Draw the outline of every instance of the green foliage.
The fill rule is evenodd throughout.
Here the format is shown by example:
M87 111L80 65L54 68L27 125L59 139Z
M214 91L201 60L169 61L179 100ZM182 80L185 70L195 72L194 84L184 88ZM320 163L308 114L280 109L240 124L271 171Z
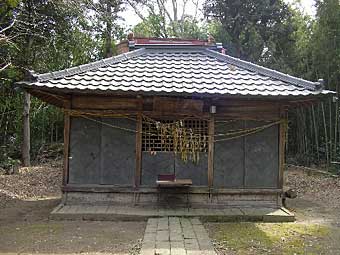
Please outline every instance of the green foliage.
M123 28L120 26L118 21L122 19L119 15L119 12L123 10L122 0L84 0L89 11L93 13L89 18L91 20L92 28L91 30L92 34L95 38L95 40L99 46L99 50L98 54L100 58L109 57L116 54L115 49L115 39L118 40L123 38Z
M295 15L295 23L298 28L293 35L296 39L294 55L297 60L294 64L294 74L298 75L310 80L325 79L325 88L337 91L337 97L339 97L340 61L340 8L339 1L335 0L326 0L322 1L316 1L317 7L316 19L312 22L309 17ZM293 112L292 115L295 119L290 130L290 150L293 155L299 155L300 161L306 164L312 163L315 164L325 163L328 167L331 161L340 161L340 144L339 105L338 101L333 102L332 97L327 100L324 100L323 105L315 105L313 109L303 109L299 113Z
M34 70L40 72L52 71L90 62L97 59L99 50L93 34L92 27L86 15L87 10L85 5L60 0L56 1L42 0L26 0L15 3L12 2L0 8L2 25L4 27L14 24L10 29L6 30L5 36L10 39L10 43L0 44L0 64L4 62L12 62L11 66L0 72L0 142L9 158L20 159L20 150L22 139L22 96L21 91L15 89L14 82L29 78L27 70ZM58 109L46 104L35 98L32 98L31 107L31 149L34 158L44 144L63 140L63 113ZM7 162L7 158L1 158L0 162Z
M281 40L288 35L291 29L289 20L290 14L288 6L280 0L270 1L272 0L258 1L254 0L238 1L234 1L206 0L204 4L204 9L205 15L210 22L214 22L222 26L216 31L224 31L214 35L216 40L224 42L228 45L229 53L233 55L250 61L257 62L262 58L274 58L280 49L276 49L279 47L278 38ZM280 46L286 43L281 41Z
M145 37L168 38L166 37L173 38L188 38L203 39L207 39L207 31L204 25L201 26L198 21L193 18L192 16L188 16L184 17L183 21L179 22L174 22L167 24L166 19L164 16L150 14L145 20L136 25L133 29L135 36L140 37Z
M206 28L203 23L201 26L198 21L191 16L186 16L182 22L178 24L179 28L180 34L178 35L169 33L173 36L175 37L188 38L203 39L201 40L207 39L207 32Z
M164 38L165 36L163 32L163 28L165 21L165 17L163 16L150 14L145 20L136 25L133 29L135 36L140 37L151 37Z
M315 78L323 78L326 82L326 86L330 89L335 89L340 77L340 5L338 0L326 0L324 1L317 1L317 19L315 24L311 42L312 44L312 52Z

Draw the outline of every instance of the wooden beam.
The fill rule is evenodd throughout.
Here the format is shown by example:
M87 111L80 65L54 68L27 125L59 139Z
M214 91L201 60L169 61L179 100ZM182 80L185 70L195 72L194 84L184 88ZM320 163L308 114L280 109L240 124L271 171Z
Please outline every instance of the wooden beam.
M72 108L77 109L82 109L105 110L138 110L139 105L140 101L138 98L119 97L101 96L73 96L72 101Z
M288 126L287 119L287 110L284 108L283 107L280 111L281 120L284 121L280 123L279 130L279 167L278 184L278 188L283 189L284 176L285 156L285 148L286 138L287 124Z
M192 99L185 99L177 97L178 98L162 97L154 97L153 100L153 108L154 112L166 113L170 112L171 113L177 112L184 113L194 113L199 114L203 112L203 102L202 100Z
M69 169L69 152L70 132L70 116L66 111L64 114L64 153L63 172L63 179L62 181L64 187L67 183L68 185ZM65 101L63 108L69 109L71 106L71 101Z
M208 133L209 137L208 144L208 184L209 188L212 188L213 184L213 171L214 165L213 167L214 159L214 118L212 115L209 120L208 127Z
M71 99L70 98L68 95L63 95L53 94L43 91L35 89L28 89L28 92L32 95L38 98L43 101L61 108L65 107L64 106L65 102L66 102Z
M111 185L89 184L69 184L62 187L62 190L66 192L89 192L102 193L102 192L106 193L110 192L117 193L134 193L135 191L131 186L121 185ZM208 194L206 193L233 195L261 195L259 194L265 195L278 194L283 191L280 189L236 189L238 188L232 189L226 189L222 188L209 190L208 187L196 186L191 186L189 192L191 194ZM158 189L155 187L141 187L138 191L140 194L145 193L157 193ZM178 192L183 192L182 190Z

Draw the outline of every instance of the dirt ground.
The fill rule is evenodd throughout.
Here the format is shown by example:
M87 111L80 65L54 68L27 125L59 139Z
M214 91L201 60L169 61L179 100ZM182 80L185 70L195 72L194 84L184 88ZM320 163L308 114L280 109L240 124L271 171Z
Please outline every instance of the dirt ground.
M340 254L340 178L329 177L321 174L311 174L311 172L305 172L299 169L290 168L286 173L285 178L285 189L292 188L296 190L298 195L297 199L287 199L287 206L296 216L296 222L292 223L212 223L206 224L209 233L215 244L218 254L243 254L251 255L260 254L324 254L336 255Z
M38 167L22 168L19 175L0 175L0 254L6 254L10 253L15 254L73 254L77 253L88 254L138 254L141 239L143 235L146 223L144 222L124 222L74 221L48 221L49 212L60 202L60 183L61 165L58 163L47 163Z
M56 162L46 162L39 166L20 169L19 175L0 175L0 254L14 253L61 254L72 254L76 253L93 254L137 254L140 247L140 241L144 232L145 222L118 222L48 221L49 212L60 202L61 162ZM293 188L297 190L298 198L287 201L288 208L296 214L297 219L296 223L208 223L206 226L219 254L334 254L340 254L340 179L319 175L314 175L295 169L286 170L285 183L286 189Z

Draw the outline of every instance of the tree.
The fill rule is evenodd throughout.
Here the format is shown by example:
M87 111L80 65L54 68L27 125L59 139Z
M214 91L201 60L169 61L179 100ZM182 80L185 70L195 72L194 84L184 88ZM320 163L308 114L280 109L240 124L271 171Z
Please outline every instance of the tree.
M154 37L169 38L173 37L178 38L196 38L201 39L206 38L205 27L200 25L198 19L199 1L195 0L190 1L188 0L141 0L143 1L135 0L127 0L128 4L133 8L135 12L142 21L133 28L135 35L140 36ZM191 13L189 16L188 10L191 9ZM143 15L144 11L147 15Z
M11 30L15 24L16 21L14 17L13 9L18 5L18 1L5 1L7 2L3 3L0 9L0 64L0 72L4 71L7 68L11 65L11 58L10 54L11 48L15 47L14 43L13 42L13 37L9 36Z
M326 88L336 91L339 99L340 61L340 8L339 1L335 0L328 0L320 1L316 1L317 8L316 21L311 42L311 46L313 59L314 79L324 78ZM334 104L331 97L328 102L328 107L324 106L326 113L322 112L325 116L324 121L324 141L327 149L329 159L335 160L340 160L339 154L340 146L339 104L337 100Z
M290 12L288 6L280 0L267 0L263 1L251 0L238 1L228 0L224 1L220 0L206 0L204 4L204 14L208 21L213 22L215 26L216 36L221 36L217 39L228 46L229 53L237 57L252 61L257 62L262 58L274 57L276 53L281 49L275 49L278 45L276 39L282 40L291 33L291 28L289 25ZM221 27L216 27L217 24Z
M115 49L115 41L123 38L123 29L118 22L121 18L118 14L123 8L123 4L121 0L98 0L100 1L86 0L87 6L94 14L92 18L92 32L96 37L98 43L102 45L99 50L100 50L100 57L110 57L116 54Z
M29 156L30 146L35 154L45 142L47 138L51 137L51 141L56 141L62 137L62 115L59 110L42 102L34 97L30 103L29 96L25 93L19 93L14 88L13 84L17 81L29 78L28 70L35 70L39 72L46 72L65 68L89 62L98 58L98 52L97 45L92 34L88 19L85 15L86 11L85 5L78 1L62 0L55 1L47 0L29 0L19 1L7 0L0 10L0 24L1 38L9 38L11 43L1 44L0 54L1 63L11 63L0 74L0 167L4 156L17 159L19 155L18 147L22 144L22 158L25 165L29 165ZM29 134L33 139L30 145ZM29 122L31 122L31 129L29 132Z

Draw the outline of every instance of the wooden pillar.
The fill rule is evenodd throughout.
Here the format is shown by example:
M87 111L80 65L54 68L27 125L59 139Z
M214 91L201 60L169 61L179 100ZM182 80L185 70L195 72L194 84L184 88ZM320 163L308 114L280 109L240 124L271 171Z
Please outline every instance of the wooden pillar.
M136 136L136 160L135 179L135 187L137 188L140 186L141 178L142 157L142 114L140 113L138 113L137 117Z
M213 175L214 165L213 167L214 159L214 116L210 117L208 125L208 133L209 137L208 142L208 185L210 189L213 185Z
M64 115L64 153L63 172L63 178L62 182L63 186L66 186L68 184L69 170L69 153L70 133L70 114L67 112L65 112ZM71 108L71 101L65 101L64 104L64 109L66 109L66 110Z
M279 189L283 189L284 176L285 158L285 151L286 135L288 122L287 117L287 113L286 109L282 108L280 110L280 116L281 122L279 128L279 170L278 183L278 187Z

